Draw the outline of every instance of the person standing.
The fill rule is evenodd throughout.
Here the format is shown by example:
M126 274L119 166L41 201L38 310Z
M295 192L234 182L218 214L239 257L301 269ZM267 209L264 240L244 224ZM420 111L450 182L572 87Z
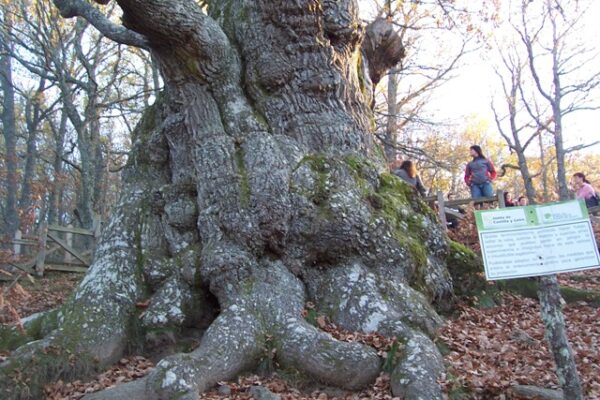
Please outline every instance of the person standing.
M427 191L422 183L420 178L417 172L415 164L411 160L406 160L401 163L399 168L392 170L393 174L397 176L403 180L407 183L412 187L416 189L421 196L425 196Z
M464 179L466 183L470 188L472 198L475 199L483 197L493 197L494 195L492 184L492 181L496 178L497 174L493 163L483 155L481 147L478 145L474 145L470 147L470 155L472 156L472 160L466 166Z
M599 205L598 197L594 189L583 173L577 172L572 176L571 183L573 187L576 191L575 194L575 198L584 200L588 208L595 207Z

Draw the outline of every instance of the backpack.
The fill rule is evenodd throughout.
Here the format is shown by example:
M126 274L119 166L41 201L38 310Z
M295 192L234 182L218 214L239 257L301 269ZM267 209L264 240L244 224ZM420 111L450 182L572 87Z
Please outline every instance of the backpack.
M594 192L593 196L587 199L585 199L585 201L587 208L589 208L596 207L600 205L600 195L596 192Z

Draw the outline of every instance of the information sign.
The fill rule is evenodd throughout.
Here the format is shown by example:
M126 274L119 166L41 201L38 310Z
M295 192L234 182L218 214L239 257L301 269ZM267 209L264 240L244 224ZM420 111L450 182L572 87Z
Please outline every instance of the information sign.
M535 276L589 269L600 267L600 257L584 201L575 200L566 202L489 210L476 211L475 215L487 280L493 280Z

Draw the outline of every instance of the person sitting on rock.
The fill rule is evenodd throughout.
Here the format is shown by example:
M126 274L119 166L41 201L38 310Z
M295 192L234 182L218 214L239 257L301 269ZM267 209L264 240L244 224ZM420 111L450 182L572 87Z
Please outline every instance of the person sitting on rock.
M393 169L393 173L407 183L412 187L416 189L421 196L425 196L427 191L422 183L420 178L417 172L415 164L411 160L406 160L401 163L400 168Z

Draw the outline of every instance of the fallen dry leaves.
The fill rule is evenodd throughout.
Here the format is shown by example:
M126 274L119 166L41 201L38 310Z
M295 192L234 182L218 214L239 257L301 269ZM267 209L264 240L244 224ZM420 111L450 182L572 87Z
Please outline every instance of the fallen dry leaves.
M60 380L51 385L47 385L44 390L47 400L79 400L86 394L95 392L115 386L119 384L131 381L142 377L149 373L154 366L152 362L143 357L137 356L131 356L120 360L118 364L98 376L95 380L88 382L77 381L66 383Z
M461 399L514 399L507 390L513 384L528 384L549 388L558 388L552 359L543 336L543 327L539 315L539 307L536 301L509 294L503 296L502 305L487 309L477 309L465 304L459 305L456 317L446 320L439 339L440 347L448 348L444 358L449 371L441 382L448 393L462 387L469 392ZM393 400L389 388L389 375L383 372L372 386L360 392L348 392L313 385L307 388L298 382L275 375L268 378L253 375L239 378L236 382L221 382L216 388L201 395L202 399L213 400L217 399L246 400L251 399L250 389L254 386L264 386L284 400L323 400L327 399L360 400L366 399ZM9 282L0 286L0 323L15 323L21 317L52 308L64 302L81 277L73 274L58 274L37 280L32 284L24 279L8 288ZM588 399L600 399L600 310L583 303L567 305L564 310L571 344L575 352L582 383ZM86 394L139 378L147 374L153 366L152 362L138 355L122 359L119 363L90 382L77 381L68 383L60 381L46 387L47 400L79 400ZM394 340L378 334L366 334L342 330L322 316L315 316L313 323L339 340L364 343L375 348L382 357L389 352ZM600 269L558 275L562 285L588 290L600 291ZM476 234L466 223L461 231L455 233L455 238L467 243L477 251ZM596 238L600 238L600 226L595 224ZM308 303L305 317L315 307ZM6 357L8 353L0 353L0 362Z
M21 318L28 316L35 313L52 309L63 303L73 290L83 276L79 274L50 274L42 278L36 278L31 282L25 278L21 278L20 283L4 282L0 283L0 323L5 324L14 324Z
M358 342L372 347L377 350L379 355L384 357L390 349L396 338L390 338L377 333L370 333L354 332L342 329L329 321L325 316L321 315L317 317L316 316L314 325L320 329L332 335L335 339L346 342ZM309 311L314 309L314 305L312 303L308 302L304 311L303 309L303 316L306 318L309 313Z
M583 290L600 292L600 269L590 269L592 270L587 270L568 273L562 274L557 275L560 286L564 286Z
M466 306L460 306L458 318L446 322L439 339L448 347L449 351L445 356L449 374L443 382L448 390L454 385L458 384L468 388L473 392L472 399L502 399L510 385L523 384L552 388L558 387L553 361L544 338L544 329L540 318L538 303L533 300L507 294L503 296L502 306L486 309L478 309ZM564 312L567 323L570 342L576 355L576 359L583 386L589 399L600 399L600 311L583 303L566 305Z
M300 390L291 386L279 376L275 374L269 378L260 377L255 375L240 378L235 382L219 382L217 387L200 395L200 399L207 400L227 399L232 400L249 400L253 399L250 390L253 386L261 386L265 387L274 393L280 396L282 400L366 400L370 399L381 400L400 400L400 397L394 397L390 394L388 374L381 374L372 386L362 391L352 392L329 388L315 388L311 390ZM226 389L225 394L222 389Z

